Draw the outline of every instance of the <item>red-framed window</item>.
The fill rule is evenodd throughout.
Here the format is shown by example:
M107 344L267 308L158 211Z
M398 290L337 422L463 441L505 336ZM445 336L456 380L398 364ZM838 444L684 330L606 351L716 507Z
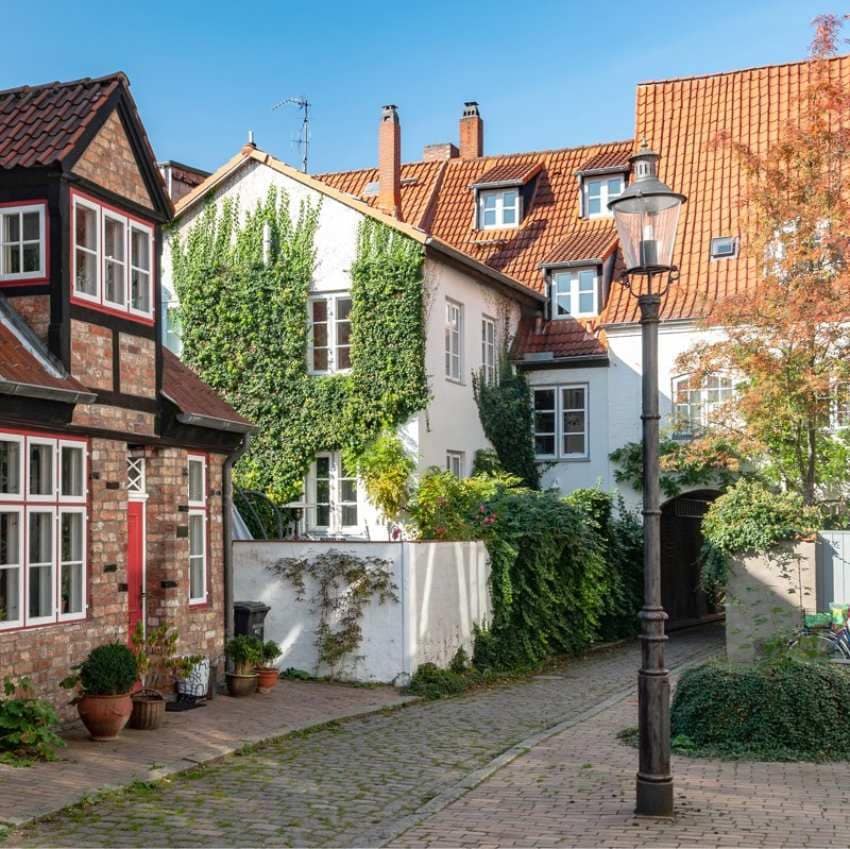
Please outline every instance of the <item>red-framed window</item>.
M49 278L49 246L47 201L39 199L0 203L0 287L10 287L48 282Z
M208 599L208 504L207 455L189 453L187 459L188 488L189 556L189 605L207 604Z
M94 309L149 324L154 324L154 298L156 282L154 278L154 227L152 223L74 189L71 193L72 232L70 264L72 274L71 293L72 302Z
M87 441L59 436L0 429L0 630L30 627L85 618L87 606Z

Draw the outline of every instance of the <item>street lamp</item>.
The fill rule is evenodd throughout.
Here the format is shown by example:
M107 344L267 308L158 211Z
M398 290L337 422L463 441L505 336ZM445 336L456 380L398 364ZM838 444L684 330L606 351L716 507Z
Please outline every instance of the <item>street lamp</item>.
M661 298L679 276L672 259L679 214L686 197L669 189L657 176L658 155L644 141L638 153L631 157L634 179L624 192L607 205L613 214L626 267L622 282L638 300L641 317L643 363L642 382L643 505L644 527L644 605L641 611L641 667L639 674L639 767L637 775L636 814L650 816L670 816L673 812L673 782L670 764L670 678L664 662L665 624L667 617L661 602L660 543L659 430L658 381L658 327ZM632 277L646 277L645 285L633 288Z

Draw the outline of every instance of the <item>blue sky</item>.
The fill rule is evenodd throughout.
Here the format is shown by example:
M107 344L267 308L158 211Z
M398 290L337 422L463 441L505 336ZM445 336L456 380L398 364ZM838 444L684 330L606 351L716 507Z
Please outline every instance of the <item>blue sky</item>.
M634 87L637 81L709 72L800 59L807 53L812 17L831 8L821 0L658 0L648 3L602 0L396 3L359 2L185 2L129 4L83 1L72 14L68 1L42 0L35 15L28 4L4 4L4 37L0 88L125 70L157 155L213 169L237 151L252 128L259 146L294 164L301 158L292 140L299 129L300 113L291 106L272 112L275 101L305 93L313 103L311 172L375 165L379 106L396 102L401 114L404 160L419 159L424 143L455 141L463 100L479 100L485 123L485 151L493 153L561 147L630 137L633 131Z

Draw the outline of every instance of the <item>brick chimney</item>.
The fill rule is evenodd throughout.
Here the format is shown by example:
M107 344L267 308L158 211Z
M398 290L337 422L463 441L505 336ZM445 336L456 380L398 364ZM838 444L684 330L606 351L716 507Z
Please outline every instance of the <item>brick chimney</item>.
M483 156L483 121L480 115L477 101L465 102L463 114L460 120L460 159L475 159Z
M400 210L401 132L396 105L385 105L382 109L382 115L379 130L378 172L379 186L377 205L384 212L400 219Z
M440 143L438 144L429 144L424 147L423 154L423 162L439 161L459 157L459 150L453 143Z

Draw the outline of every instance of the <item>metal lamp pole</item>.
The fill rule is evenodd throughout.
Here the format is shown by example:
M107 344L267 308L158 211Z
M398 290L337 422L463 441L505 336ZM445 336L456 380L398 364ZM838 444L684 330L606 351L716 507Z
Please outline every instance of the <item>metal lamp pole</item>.
M670 677L664 657L666 615L661 602L660 538L658 331L661 299L679 275L671 261L679 212L686 197L671 190L657 178L658 156L644 143L640 152L631 158L635 180L623 193L609 204L614 216L627 269L622 281L636 296L639 305L642 340L642 415L644 554L644 603L640 615L641 666L638 677L639 719L639 766L636 781L636 813L645 816L671 816L673 812L673 780L670 761ZM633 292L632 276L645 277L646 284Z

